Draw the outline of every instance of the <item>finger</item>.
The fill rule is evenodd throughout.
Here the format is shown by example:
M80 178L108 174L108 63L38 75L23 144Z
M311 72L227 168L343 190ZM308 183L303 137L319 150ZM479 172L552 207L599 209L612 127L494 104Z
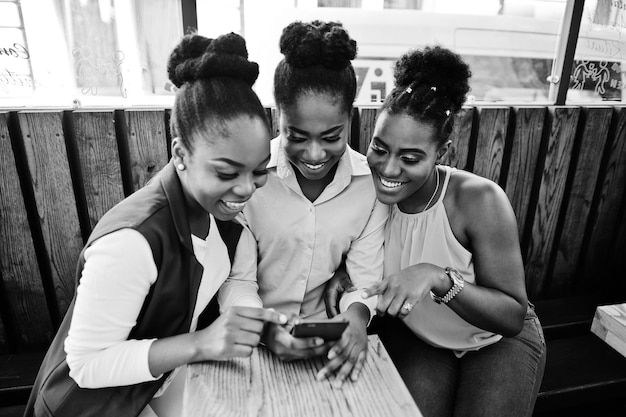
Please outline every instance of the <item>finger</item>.
M357 381L363 368L366 359L367 353L367 351L362 351L359 355L357 361L354 366L351 373L350 377L353 382Z
M355 365L355 362L353 362L351 357L348 357L346 361L342 365L339 369L333 382L333 386L336 388L341 388L345 380L351 373Z
M234 344L230 350L230 354L229 357L250 357L254 349L250 346L248 345Z
M389 293L382 294L384 295L378 297L377 306L376 305L377 314L383 316L388 313L387 312L388 308L395 298L393 294Z
M325 295L325 300L327 316L331 318L339 314L337 307L338 291L338 287L329 289Z
M389 305L387 309L387 314L394 317L398 316L401 310L405 310L402 308L405 302L406 302L404 298L400 297L395 297L391 303Z
M261 340L261 334L242 330L235 333L233 337L234 343L247 346L254 347L258 346L258 345Z
M365 290L361 293L361 297L365 299L369 298L375 295L378 295L383 294L387 286L386 282L381 282L374 284Z
M282 325L287 323L288 319L286 315L277 311L273 309L258 308L252 307L234 307L237 315L251 319L260 320L264 322L269 322Z

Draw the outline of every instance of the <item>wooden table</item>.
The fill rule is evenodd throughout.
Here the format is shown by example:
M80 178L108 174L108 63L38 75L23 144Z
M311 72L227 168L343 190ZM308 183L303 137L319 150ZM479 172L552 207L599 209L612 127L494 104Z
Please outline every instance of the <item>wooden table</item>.
M612 347L626 358L626 304L621 304L598 306L592 324L591 331Z
M240 358L223 362L211 362L188 365L183 414L187 417L212 416L226 417L231 416L262 417L297 416L347 416L370 417L422 416L378 337L369 335L367 360L357 382L346 381L341 388L334 388L329 380L318 381L314 378L325 362L322 358L288 362L282 361L266 348L258 347L250 358Z

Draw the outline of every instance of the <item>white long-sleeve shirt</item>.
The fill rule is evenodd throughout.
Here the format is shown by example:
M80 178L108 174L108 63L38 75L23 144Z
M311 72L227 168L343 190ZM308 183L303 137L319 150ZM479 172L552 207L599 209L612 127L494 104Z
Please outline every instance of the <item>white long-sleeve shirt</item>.
M77 297L70 329L65 344L70 375L81 388L97 388L129 385L157 379L149 370L148 355L150 347L155 339L143 340L127 340L151 286L157 278L157 270L149 244L140 233L132 229L122 229L96 240L85 252L85 262L77 292ZM230 273L230 264L227 249L220 236L212 215L209 233L205 241L192 235L194 252L199 262L205 267L191 324L190 331L196 330L198 317ZM243 244L252 238L245 228L239 241ZM256 283L250 283L252 289Z
M313 203L302 193L292 167L287 160L278 136L271 144L272 157L268 165L269 173L267 184L255 193L245 206L241 222L247 225L257 241L237 249L247 254L241 258L248 265L239 265L240 269L252 274L258 264L257 276L260 296L264 307L273 308L289 315L296 314L306 318L326 318L323 296L325 286L345 257L346 269L356 287L360 289L366 288L382 279L384 228L388 215L389 207L378 202L369 168L364 156L348 147L340 160L333 180ZM235 280L231 277L220 290L219 298L222 309L234 305L253 305L254 295L247 284L251 278ZM372 318L375 314L376 296L366 300L361 299L361 290L344 294L340 302L340 310L344 311L353 301L368 305ZM259 300L255 306L262 306Z

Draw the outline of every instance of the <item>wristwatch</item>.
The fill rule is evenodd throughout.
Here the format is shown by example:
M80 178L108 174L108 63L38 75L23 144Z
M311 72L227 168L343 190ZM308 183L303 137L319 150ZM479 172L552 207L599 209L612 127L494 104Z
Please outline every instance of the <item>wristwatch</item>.
M463 278L459 272L455 269L450 267L446 267L445 272L448 277L452 281L453 285L444 296L440 297L435 294L431 291L430 293L432 300L438 304L446 304L450 302L464 287L465 282Z

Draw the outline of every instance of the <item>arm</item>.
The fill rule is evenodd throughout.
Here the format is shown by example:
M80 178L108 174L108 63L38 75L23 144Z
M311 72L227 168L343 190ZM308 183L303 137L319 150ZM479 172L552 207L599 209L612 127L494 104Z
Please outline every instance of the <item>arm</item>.
M457 314L470 323L480 328L509 337L518 334L522 327L527 305L523 266L519 244L515 217L507 197L500 187L488 180L472 175L464 176L460 180L455 192L444 200L452 229L459 242L472 252L476 277L476 285L465 284L464 289L448 304ZM380 294L377 309L381 314L404 317L409 313L401 308L405 301L415 304L428 297L431 290L440 297L451 288L452 284L442 267L425 263L420 263L406 268L391 276L384 282L368 289L367 294Z
M220 288L218 294L218 301L220 306L220 310L223 311L233 306L242 306L262 308L263 304L258 292L257 275L257 248L255 239L248 227L244 226L239 240L230 274L228 278Z
M332 373L337 373L335 382L339 387L349 374L352 380L356 380L366 357L367 347L367 326L375 313L376 298L364 300L360 291L343 292L338 306L341 312L337 317L348 320L349 325L342 337L331 349L328 356L330 361L318 374L319 379L325 378ZM376 200L366 225L359 238L353 241L346 256L346 271L357 289L365 289L382 281L383 269L383 254L384 228L387 220L389 207Z
M527 300L523 262L519 245L518 230L514 212L504 191L497 185L479 178L472 178L462 182L457 193L456 216L461 221L452 225L455 232L459 227L473 255L476 278L476 285L469 285L456 297L449 304L453 310L468 322L480 328L510 337L519 333L522 329L527 305ZM443 294L444 287L439 285L437 294ZM449 287L451 281L446 277Z
M97 240L85 253L85 264L79 286L70 331L65 343L70 375L81 388L96 388L129 385L157 379L165 372L183 364L198 360L218 359L247 354L258 342L265 319L285 323L286 317L280 317L278 313L260 309L236 309L220 318L206 329L198 332L157 340L126 340L135 324L140 310L151 286L156 280L157 272L149 245L143 236L134 230L124 229Z

